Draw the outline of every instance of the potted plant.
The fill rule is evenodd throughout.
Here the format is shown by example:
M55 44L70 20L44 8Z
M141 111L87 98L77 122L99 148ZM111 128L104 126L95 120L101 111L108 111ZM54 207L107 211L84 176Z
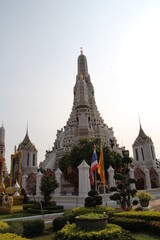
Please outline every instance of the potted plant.
M106 228L108 221L108 217L105 212L102 214L94 213L90 213L82 215L76 217L76 225L81 228L83 229L90 230L102 230Z
M145 191L140 191L142 192L138 192L137 195L137 196L139 199L141 207L148 207L149 205L149 201L153 199L152 195L149 193Z

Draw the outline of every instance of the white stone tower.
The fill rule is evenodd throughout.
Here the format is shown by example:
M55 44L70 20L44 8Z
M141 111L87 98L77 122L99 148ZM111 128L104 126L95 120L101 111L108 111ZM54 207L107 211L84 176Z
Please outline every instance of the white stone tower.
M0 156L3 158L5 158L5 130L3 126L3 123L2 126L0 128Z
M86 57L83 53L82 48L80 54L78 58L78 72L76 78L76 82L74 87L73 92L74 97L72 110L68 120L66 124L62 129L57 131L56 139L52 151L46 151L46 157L45 162L41 163L41 167L45 169L50 168L52 169L58 166L56 163L66 152L70 152L72 145L79 142L80 139L85 138L89 139L100 138L102 143L103 144L112 145L114 150L121 153L122 149L118 147L117 141L114 135L113 129L108 127L104 122L97 108L95 99L94 90L88 71L87 61Z
M3 123L2 126L0 128L0 158L3 158L4 160L4 167L3 174L4 178L8 173L7 172L6 162L5 157L5 128L3 127Z
M28 133L28 126L27 129L26 134L24 139L19 145L17 151L22 153L21 171L22 176L25 175L29 175L31 173L37 173L38 170L37 165L37 150L30 140Z
M139 190L146 189L148 190L152 188L156 188L160 187L160 171L156 157L155 150L153 142L151 138L145 134L140 123L140 128L139 133L133 145L132 144L133 152L133 159L134 173L134 177L136 180L136 188Z
M157 167L156 158L155 150L154 145L151 138L145 134L140 124L139 134L138 135L133 145L132 144L133 150L133 159L134 157L133 163L135 167L137 166L142 167L146 167L150 169L152 167L156 168Z

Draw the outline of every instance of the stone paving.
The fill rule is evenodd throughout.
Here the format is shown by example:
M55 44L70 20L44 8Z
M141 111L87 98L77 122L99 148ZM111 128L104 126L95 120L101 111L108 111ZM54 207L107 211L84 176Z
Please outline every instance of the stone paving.
M158 210L160 211L160 199L155 199L149 202L151 203L149 204L151 208L151 209Z

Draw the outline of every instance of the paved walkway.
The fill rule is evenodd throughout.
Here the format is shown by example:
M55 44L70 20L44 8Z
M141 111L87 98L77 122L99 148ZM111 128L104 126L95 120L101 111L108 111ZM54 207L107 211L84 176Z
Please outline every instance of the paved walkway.
M63 215L65 213L61 212L63 213L58 213L48 214L40 215L25 217L7 219L3 220L4 221L8 221L6 222L11 221L16 221L14 220L19 221L20 221L24 220L22 221L26 220L24 221L29 220L35 220L40 219L44 220L45 224L50 223L52 223L53 219L54 219Z
M148 205L150 205L152 209L157 210L159 210L160 212L160 199L155 199L149 202L151 203Z

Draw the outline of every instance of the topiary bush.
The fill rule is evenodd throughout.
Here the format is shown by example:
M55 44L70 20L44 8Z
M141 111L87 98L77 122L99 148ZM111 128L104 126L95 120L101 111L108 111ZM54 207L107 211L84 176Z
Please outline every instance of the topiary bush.
M42 220L34 220L30 221L27 221L23 222L23 233L25 237L32 237L42 235L44 232L44 221Z
M66 239L73 240L114 240L114 239L119 240L125 239L130 240L135 240L128 231L123 230L122 228L116 225L110 224L108 224L106 229L98 231L89 231L83 230L77 227L75 223L71 224L67 223L62 230L57 232L55 239L58 240Z
M97 191L93 190L92 190L88 192L88 197L85 198L85 201L84 206L87 207L95 207L99 205L102 205L102 198L98 193Z
M123 156L121 165L119 169L118 168L116 173L115 171L114 178L116 182L116 187L111 187L110 190L111 192L115 192L110 197L110 199L117 202L123 210L129 210L131 209L133 205L137 205L139 201L135 201L134 198L136 194L137 190L135 189L131 189L130 185L136 183L136 180L132 178L129 177L130 168L131 166L132 160L129 156L129 151L123 151Z

